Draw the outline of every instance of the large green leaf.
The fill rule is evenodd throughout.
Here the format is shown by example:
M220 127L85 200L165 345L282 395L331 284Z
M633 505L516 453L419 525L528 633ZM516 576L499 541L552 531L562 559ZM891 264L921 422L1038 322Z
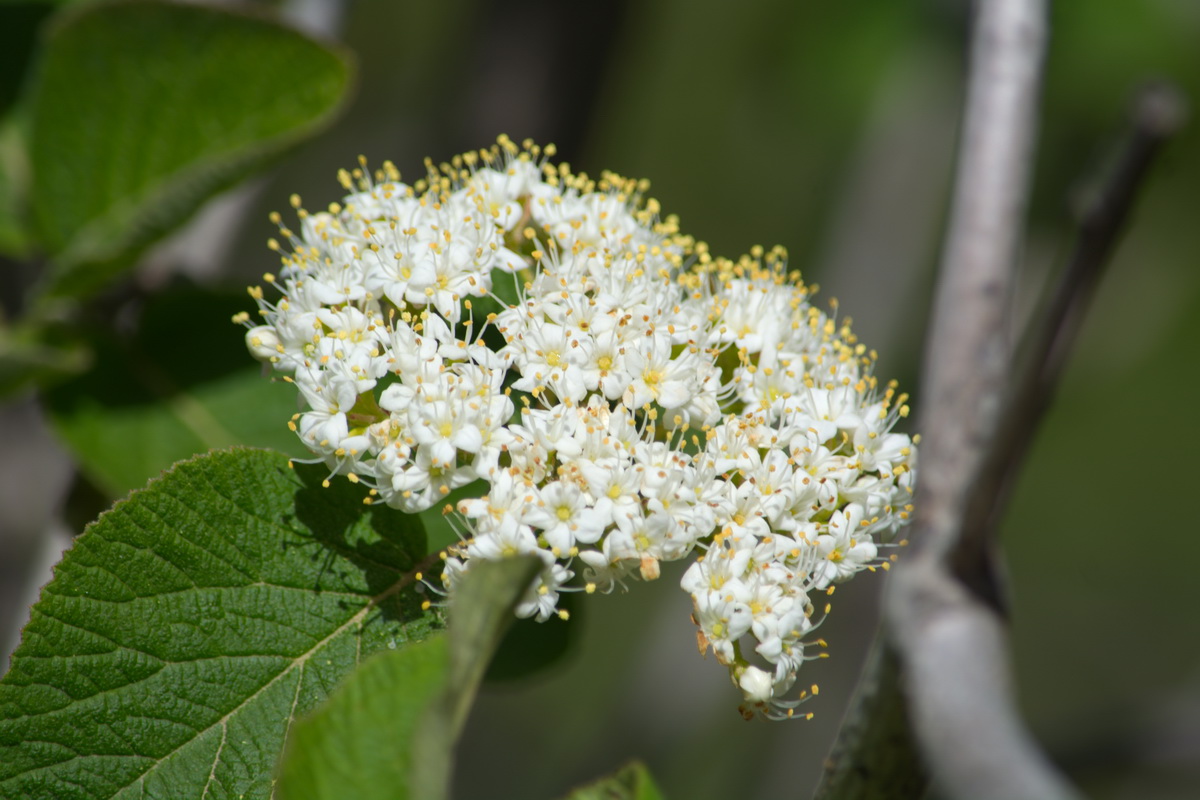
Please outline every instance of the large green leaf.
M433 800L447 796L452 751L483 672L505 627L511 622L513 608L541 564L534 558L477 564L463 580L450 612L450 627L445 639L436 637L406 649L375 656L354 673L313 716L296 724L289 738L287 755L281 765L279 788L282 800L408 800Z
M26 2L0 2L0 117L8 113L18 96L37 43L37 31L46 19L55 9L55 5L45 2Z
M27 800L73 800L85 798L252 799L271 795L273 768L292 720L318 706L337 682L371 653L426 639L435 621L421 610L411 571L424 551L424 536L415 518L384 507L364 507L362 488L340 480L323 490L320 469L290 468L284 455L237 449L184 462L92 523L67 554L34 608L9 672L0 683L0 797Z
M100 326L86 335L94 349L94 366L88 373L54 387L45 396L56 430L72 450L89 478L112 497L122 496L176 462L206 450L239 444L272 448L294 455L307 455L286 423L297 409L296 390L286 383L270 381L247 355L239 329L228 323L232 314L245 308L246 295L181 287L150 298L140 315L134 334L121 337ZM190 333L201 326L217 331L207 335Z
M317 131L331 120L351 82L350 66L342 55L288 28L260 19L193 5L132 0L88 5L65 11L49 32L32 99L33 212L55 263L48 291L58 295L80 295L96 288L128 265L139 250L187 218L201 203Z

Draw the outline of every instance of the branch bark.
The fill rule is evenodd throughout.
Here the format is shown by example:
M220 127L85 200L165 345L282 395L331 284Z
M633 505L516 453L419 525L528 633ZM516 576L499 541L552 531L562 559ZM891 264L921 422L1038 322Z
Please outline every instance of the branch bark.
M920 797L924 778L909 726L944 793L954 797L1075 797L1075 791L1053 770L1025 730L1012 701L1003 613L991 558L997 525L1012 485L1062 371L1086 310L1130 213L1136 193L1161 145L1184 125L1185 101L1172 86L1149 85L1134 100L1127 142L1108 179L1081 214L1077 245L1052 295L1026 335L1015 380L1007 380L1008 355L1002 332L1025 195L1043 36L1039 3L987 3L978 21L970 93L954 207L927 354L922 429L927 431L914 533L917 546L896 570L887 596L892 647L879 647L870 662L817 796L823 798Z
M984 532L985 538L993 535L1039 423L1048 408L1088 308L1131 213L1138 191L1163 144L1181 129L1187 118L1186 100L1175 86L1163 82L1145 85L1132 99L1125 142L1104 185L1093 188L1079 214L1079 235L1066 266L1042 310L1034 315L1030 330L1025 333L1018 361L1019 367L980 478L972 494L973 504L967 519L989 519Z
M1079 217L1079 233L1075 248L1048 301L1024 337L1018 369L1002 408L997 432L969 491L962 531L972 531L986 544L993 536L1013 484L1042 417L1047 410L1090 301L1129 218L1138 191L1154 159L1164 143L1184 125L1187 115L1185 100L1173 86L1155 83L1140 91L1131 105L1128 135L1104 184L1091 194ZM817 797L841 800L922 796L925 774L909 730L908 711L901 686L900 663L894 651L880 645L870 658L851 711L842 729ZM1007 701L1007 672L993 668L1007 657L994 646L1003 642L1002 633L994 630L996 616L981 616L983 635L963 634L961 644L975 638L985 650L969 653L966 664L982 676L977 679L988 691L965 699L955 694L942 698L952 714L958 701L972 715L1001 726L1005 736L1024 746L1024 757L1042 760L1031 747ZM952 653L933 649L918 654L951 664ZM909 663L909 669L938 670L945 667ZM971 787L967 794L977 796L984 792ZM932 583L945 581L945 574L934 576ZM1018 789L1006 786L995 794ZM1040 794L1042 786L1027 787ZM963 558L959 566L973 563Z
M1005 635L998 607L981 604L979 595L964 595L963 586L985 590L984 599L995 600L989 558L1000 516L1040 420L1046 412L1089 303L1128 218L1137 191L1158 149L1182 124L1185 114L1183 98L1170 86L1150 86L1133 102L1131 135L1109 181L1083 212L1077 245L1043 314L1038 315L1026 338L1021 366L1003 405L996 432L968 489L957 543L947 541L945 549L917 561L911 569L899 570L896 596L910 600L910 608L897 608L893 628L910 673L909 689L922 746L940 779L953 795L967 797L1072 797L1075 793L1053 770L1025 731L1012 702ZM923 606L929 609L927 618L912 613Z
M988 0L978 5L957 180L922 379L922 466L912 538L916 545L893 573L888 592L887 619L891 640L901 663L914 732L934 780L949 797L980 798L1069 798L1077 795L1043 756L1023 726L1013 702L1006 633L1001 616L987 519L969 519L973 496L995 438L1009 379L1010 354L1005 332L1029 180L1045 33L1045 8L1041 0Z

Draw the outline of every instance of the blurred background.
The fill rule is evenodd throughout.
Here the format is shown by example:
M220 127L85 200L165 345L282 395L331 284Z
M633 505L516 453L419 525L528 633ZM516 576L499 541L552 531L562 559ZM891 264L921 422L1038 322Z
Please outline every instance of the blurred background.
M358 91L339 121L266 175L208 204L185 230L149 253L133 280L108 292L95 315L97 368L39 395L7 400L0 414L0 638L6 662L26 610L61 546L113 500L157 473L179 454L157 451L146 428L130 428L129 456L115 465L88 454L121 446L120 425L151 415L164 393L119 376L135 334L152 317L194 320L169 346L183 348L199 372L254 391L203 401L245 443L296 450L286 430L238 430L237 417L248 398L287 410L295 403L287 387L261 382L228 315L247 306L242 287L278 265L264 241L275 232L266 215L298 192L312 209L341 197L334 173L364 154L375 164L391 158L409 180L422 175L422 162L489 145L499 133L558 144L558 158L592 174L607 169L652 180L651 194L717 253L735 257L755 244L784 244L807 281L821 285L818 303L836 297L864 342L878 350L881 377L898 377L919 406L918 363L948 194L962 96L969 3L951 0L813 2L681 0L580 4L545 0L307 3L254 4L354 53ZM1170 145L1147 183L1006 518L1003 541L1012 597L1013 648L1023 710L1050 754L1091 796L1106 798L1184 798L1200 787L1200 530L1189 509L1199 481L1200 423L1191 394L1200 389L1200 127L1194 124ZM487 684L459 752L458 797L554 797L635 757L645 759L668 798L806 796L815 783L876 627L881 576L866 576L840 589L823 633L831 657L807 668L822 692L803 709L817 715L811 722L743 722L724 668L699 658L678 568L638 591L577 604L571 624L518 625L504 658L523 648L564 648L565 654L541 670ZM1173 80L1193 100L1200 95L1200 4L1192 0L1095 0L1053 4L1036 173L1013 331L1017 337L1048 276L1060 268L1073 242L1073 213L1112 158L1131 93L1149 78ZM2 292L20 293L30 267L5 260ZM188 414L190 378L175 379L165 398Z

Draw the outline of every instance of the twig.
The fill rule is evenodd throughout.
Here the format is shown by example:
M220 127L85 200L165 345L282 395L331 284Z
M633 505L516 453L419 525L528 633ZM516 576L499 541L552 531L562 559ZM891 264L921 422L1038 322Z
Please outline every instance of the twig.
M1047 761L1023 727L1011 695L1006 632L993 604L996 593L981 520L968 519L973 493L997 430L1010 360L1004 331L1029 179L1044 40L1045 7L1039 0L994 0L978 4L965 120L953 206L926 356L922 398L923 462L913 535L914 549L895 571L889 586L887 623L902 668L914 732L936 783L951 797L992 798L1067 798L1076 794Z
M1092 194L1080 215L1078 241L1045 309L1037 314L1022 344L1016 381L1005 405L994 444L973 494L968 520L988 520L977 528L979 535L963 543L964 563L978 558L977 553L992 537L1038 425L1048 408L1091 301L1130 214L1140 186L1162 145L1182 127L1187 116L1185 99L1173 85L1159 83L1146 86L1134 96L1130 112L1130 132L1104 187Z
M1008 138L1008 148L990 144L1025 169L1039 54L1037 29L1023 45L1014 27L1009 47L1025 46L1026 69L1007 72L985 68L984 42L999 48L1001 33L983 30L998 21L981 19L972 93L959 183L925 385L930 398L923 421L927 437L917 537L921 545L911 563L901 568L892 623L898 632L897 647L914 676L910 683L925 749L946 790L957 796L1071 796L1072 792L1050 768L1024 732L1009 697L1006 647L997 613L1001 608L992 577L990 550L998 519L1037 427L1049 404L1087 308L1127 220L1140 184L1162 144L1181 127L1187 114L1182 96L1170 85L1149 85L1134 100L1129 138L1108 181L1081 214L1079 240L1050 300L1026 336L1015 382L1002 407L990 445L981 446L1003 367L991 359L1002 348L997 319L1003 315L1025 176L1010 165L1006 194L987 199L972 182L1005 181L999 159L990 162L981 154L980 113L994 134ZM900 661L892 651L876 648L818 794L821 798L919 797L921 769L915 763L913 743L899 730L907 718L898 679ZM1006 109L978 100L980 76L989 74L1023 81L1023 109ZM978 370L963 370L979 382L956 393L941 378L957 374L941 358L986 354ZM950 420L960 421L957 477L940 451L954 442L954 436L942 436ZM972 307L958 304L973 297L986 311L972 325ZM1025 132L992 127L1002 118ZM953 490L966 500L951 514ZM972 214L995 215L991 226ZM943 481L930 490L929 472ZM940 524L935 535L919 530Z
M986 564L987 548L1015 477L1050 400L1091 298L1129 216L1136 194L1153 160L1164 142L1184 125L1186 114L1185 102L1174 87L1162 84L1145 87L1133 100L1128 138L1107 182L1081 214L1079 240L1051 298L1026 335L1016 379L1002 411L997 434L990 447L979 478L972 487L956 561L956 574L968 574L972 565ZM864 673L852 715L843 726L819 798L919 797L919 787L906 791L921 772L912 743L898 729L907 717L900 689L895 658L878 647Z

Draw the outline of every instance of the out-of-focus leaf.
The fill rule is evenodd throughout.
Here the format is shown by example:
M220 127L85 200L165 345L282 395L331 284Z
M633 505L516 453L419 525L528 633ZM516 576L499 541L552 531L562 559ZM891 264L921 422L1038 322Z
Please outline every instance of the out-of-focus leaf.
M655 41L654 47L634 47L624 61L640 78L615 81L600 105L589 137L591 158L604 165L618 164L629 174L651 178L655 197L718 253L740 253L755 242L780 242L788 246L796 265L805 264L813 245L823 241L822 222L833 208L846 158L858 142L865 113L882 77L895 67L897 54L920 14L935 14L922 4L884 2L848 3L730 3L719 0L664 0L654 4L632 4L630 30ZM694 108L719 109L720 125L694 125L688 120ZM651 33L663 20L671 20L671 36ZM698 46L725 54L713 60L697 50ZM747 198L749 202L715 203L717 197ZM720 175L720 192L710 193L713 173ZM628 125L626 114L636 115L639 125Z
M401 649L375 655L361 666L331 696L327 703L292 728L280 770L278 789L280 800L335 800L352 797L356 800L398 800L409 797L408 780L412 767L411 741L422 713L444 685L447 658L445 637L439 635Z
M632 762L611 775L586 786L574 790L563 800L663 800L663 796L643 763Z
M26 216L26 208L29 178L29 156L20 133L12 120L2 120L0 124L0 256L22 258L30 249L30 233Z
M323 127L335 114L352 78L344 56L290 29L265 20L193 5L127 0L69 9L51 26L32 95L33 213L55 263L47 290L51 295L78 296L93 290L128 266L140 249L181 223L210 196L242 179Z
M45 20L56 8L53 4L46 2L0 2L0 117L8 113L18 97L38 40L37 32Z
M544 624L530 619L516 620L506 633L488 667L485 677L487 681L511 681L526 678L556 663L570 652L580 630L581 617L586 614L586 605L579 594L567 593L560 597L559 606L570 614L572 623L568 625L555 622ZM419 513L428 538L431 551L440 550L460 540L460 535L443 512L446 506L455 507L460 499L480 497L487 492L487 482L477 481L450 492L443 503Z
M541 563L534 558L475 563L456 591L446 638L433 638L418 645L376 656L350 677L313 716L296 724L280 769L279 789L282 800L436 800L447 796L453 748L487 662L512 616L513 609Z
M95 350L94 367L81 377L59 384L47 393L47 405L56 430L78 458L83 470L97 486L116 498L178 461L208 450L240 444L273 448L296 456L306 453L285 425L296 410L296 389L284 383L273 383L249 357L238 330L227 321L246 306L245 295L216 293L185 287L160 294L147 302L134 336L122 338L100 330L89 337Z
M586 624L587 605L585 596L578 593L565 593L560 596L558 607L570 615L569 625L557 619L542 624L532 619L518 619L507 631L488 667L484 679L489 682L505 682L525 679L557 663L569 653L578 640L578 635Z
M423 800L440 800L448 796L454 747L487 666L505 630L513 618L513 610L541 566L541 561L529 555L497 561L472 564L471 572L458 589L449 615L448 630L449 669L442 695L428 707L419 724L420 735L413 739L413 770L409 786L411 797Z
M9 671L0 682L0 797L28 800L79 800L148 798L265 800L271 796L274 767L292 720L318 706L340 679L371 654L428 637L435 620L421 611L411 572L426 550L418 519L384 507L364 507L365 490L342 480L323 490L323 470L289 467L284 455L243 449L204 456L182 464L116 506L88 528L65 557L35 607Z
M82 371L90 361L89 351L83 345L69 344L55 344L36 341L29 336L14 333L11 329L0 327L0 399L11 395L31 385L57 380Z

